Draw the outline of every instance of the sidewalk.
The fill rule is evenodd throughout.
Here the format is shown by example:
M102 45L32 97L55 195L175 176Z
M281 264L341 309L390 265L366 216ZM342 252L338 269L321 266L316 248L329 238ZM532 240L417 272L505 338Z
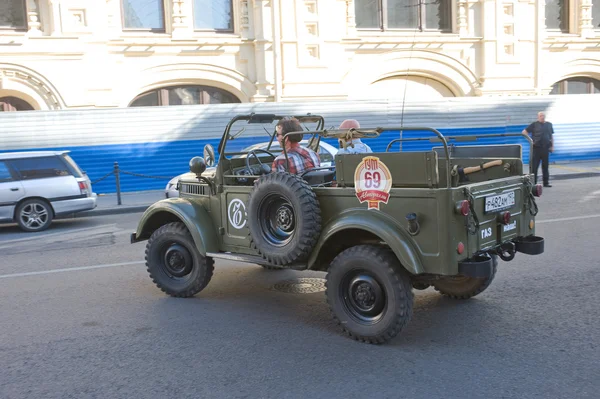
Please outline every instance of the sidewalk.
M155 202L165 198L164 190L150 191L127 193L121 193L122 205L118 205L117 194L106 194L98 196L97 207L95 210L80 213L75 215L77 217L85 217L143 212L149 206ZM596 176L600 177L600 160L594 161L560 164L550 164L550 181L563 180ZM541 181L541 164L538 173L538 181Z
M551 164L549 168L550 176L550 180L563 180L576 178L600 176L600 159L595 161L589 161L555 164ZM538 172L538 181L541 181L542 176L541 163Z

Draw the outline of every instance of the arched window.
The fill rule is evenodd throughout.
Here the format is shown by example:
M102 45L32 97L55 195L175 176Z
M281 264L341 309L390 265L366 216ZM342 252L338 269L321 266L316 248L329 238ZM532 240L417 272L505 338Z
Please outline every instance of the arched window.
M600 93L600 80L595 79L587 77L575 77L562 80L558 82L553 85L550 94L596 94Z
M240 103L241 101L234 95L224 90L218 88L207 86L188 85L184 86L174 86L162 88L146 92L135 98L130 105L131 107L142 106L156 106L179 105L213 104L228 103Z
M9 96L11 97L0 97L0 112L23 111L29 111L34 109L29 103L16 97Z

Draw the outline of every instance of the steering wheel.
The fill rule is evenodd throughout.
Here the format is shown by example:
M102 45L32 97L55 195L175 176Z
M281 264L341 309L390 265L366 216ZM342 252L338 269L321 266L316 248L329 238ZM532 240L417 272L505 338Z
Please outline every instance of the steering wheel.
M250 162L249 161L251 156L255 157L259 165L259 174L267 174L271 172L271 167L268 165L263 164L260 159L256 154L256 152L262 152L272 156L274 158L276 158L274 154L266 150L262 149L254 149L256 150L252 150L247 153L246 161L246 165L247 169L250 173L251 174L253 174L253 170L250 166Z

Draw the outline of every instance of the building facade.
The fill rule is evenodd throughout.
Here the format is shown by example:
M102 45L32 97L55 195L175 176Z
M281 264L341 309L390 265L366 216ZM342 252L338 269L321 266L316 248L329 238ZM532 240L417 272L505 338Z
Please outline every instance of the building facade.
M447 97L600 93L600 0L156 0L0 0L0 111L47 110L198 104L380 99L426 100Z

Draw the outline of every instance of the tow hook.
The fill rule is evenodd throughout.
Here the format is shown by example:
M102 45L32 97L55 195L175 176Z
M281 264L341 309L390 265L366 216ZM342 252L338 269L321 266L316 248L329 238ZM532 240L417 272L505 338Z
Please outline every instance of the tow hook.
M506 243L501 244L499 248L496 251L496 252L500 258L504 261L510 261L514 259L516 252L516 247L514 243L512 242L504 242Z

